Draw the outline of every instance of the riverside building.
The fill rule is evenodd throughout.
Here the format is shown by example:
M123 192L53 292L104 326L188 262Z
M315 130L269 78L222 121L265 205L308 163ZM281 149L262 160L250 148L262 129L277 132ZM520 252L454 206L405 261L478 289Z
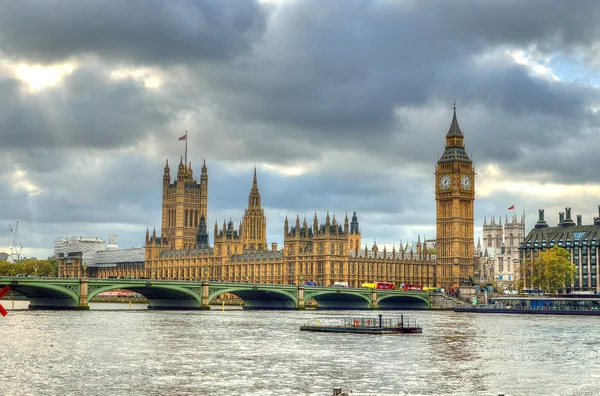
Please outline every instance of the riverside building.
M593 218L593 223L584 226L581 215L577 215L575 223L571 216L571 208L567 207L564 212L560 212L558 225L550 228L544 219L544 209L539 209L539 219L535 226L524 239L519 248L521 261L528 260L535 260L540 252L557 245L567 250L571 255L571 262L575 265L577 272L574 280L570 286L574 291L591 291L596 292L600 291L598 262L600 241L600 204L598 208L599 216ZM529 285L529 280L523 275L524 285Z

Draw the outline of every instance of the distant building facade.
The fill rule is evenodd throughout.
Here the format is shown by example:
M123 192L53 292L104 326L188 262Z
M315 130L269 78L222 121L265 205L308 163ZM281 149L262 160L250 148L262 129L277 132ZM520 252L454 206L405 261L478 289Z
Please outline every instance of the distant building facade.
M535 226L527 235L519 248L521 261L528 260L534 260L538 257L539 253L556 245L565 249L571 254L571 261L578 271L572 284L567 286L576 291L600 292L598 258L600 254L599 248L600 244L600 204L598 208L599 216L593 218L593 223L589 225L583 225L582 216L578 214L576 222L571 218L571 208L567 207L564 212L560 212L558 225L554 227L549 227L544 218L544 209L539 210L539 218ZM530 281L523 273L523 282L525 286L530 287Z
M500 216L496 222L495 215L488 224L487 217L484 218L483 231L483 246L477 248L481 252L480 265L482 269L482 281L496 283L500 289L514 289L514 284L519 278L519 271L520 257L519 248L525 236L525 214L523 213L519 220L516 214L512 215L511 220L506 215L504 225Z
M74 237L70 238L59 238L55 240L53 257L59 261L58 277L82 277L107 278L112 277L116 278L129 276L139 278L144 277L145 272L144 267L145 250L143 248L119 249L115 235L110 235L106 247L104 240L100 238Z

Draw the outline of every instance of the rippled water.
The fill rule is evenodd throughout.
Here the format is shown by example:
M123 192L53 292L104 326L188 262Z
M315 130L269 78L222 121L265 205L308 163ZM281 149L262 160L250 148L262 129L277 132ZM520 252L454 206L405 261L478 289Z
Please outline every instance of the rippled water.
M424 331L422 335L390 335L382 336L299 332L299 326L314 316L365 315L365 312L273 311L246 311L237 309L187 312L142 310L135 304L131 310L126 304L93 304L91 311L11 311L9 315L0 319L1 367L0 394L11 395L48 394L105 395L331 395L334 387L341 387L346 391L382 394L439 395L597 395L600 387L600 317L580 317L480 314L426 311L402 312L417 318ZM399 312L383 312L387 316L399 316Z

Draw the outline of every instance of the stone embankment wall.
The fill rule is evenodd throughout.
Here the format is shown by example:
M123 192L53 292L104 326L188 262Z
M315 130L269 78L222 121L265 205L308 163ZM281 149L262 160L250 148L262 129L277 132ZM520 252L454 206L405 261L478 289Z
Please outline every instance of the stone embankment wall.
M464 305L466 301L461 300L457 298L451 297L444 294L435 293L431 299L431 309L452 309L453 307L457 307L461 305Z

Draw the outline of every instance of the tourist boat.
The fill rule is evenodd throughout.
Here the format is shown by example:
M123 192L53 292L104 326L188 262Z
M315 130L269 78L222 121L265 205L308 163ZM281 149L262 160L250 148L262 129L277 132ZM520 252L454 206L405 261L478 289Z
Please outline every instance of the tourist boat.
M366 334L397 334L422 333L422 328L417 324L416 319L403 315L393 318L384 318L381 314L376 318L354 317L318 317L309 319L307 325L300 326L300 331L327 332L336 332Z
M456 312L494 313L513 314L539 314L562 315L583 315L600 316L600 295L588 294L554 294L552 295L502 296L494 297L489 299L490 304L478 305L464 305L452 308Z

